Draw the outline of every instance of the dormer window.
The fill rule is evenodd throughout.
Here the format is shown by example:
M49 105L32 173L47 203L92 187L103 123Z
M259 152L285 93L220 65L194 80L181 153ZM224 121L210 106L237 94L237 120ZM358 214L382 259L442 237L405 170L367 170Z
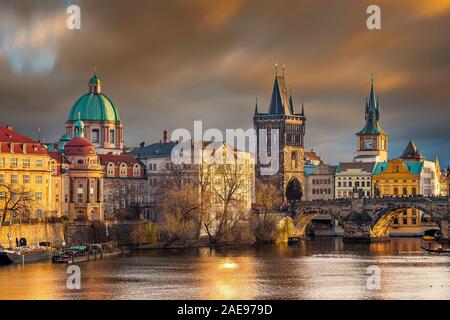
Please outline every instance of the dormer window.
M119 175L122 177L126 177L127 175L127 165L125 163L121 163L119 169Z
M108 162L107 169L107 175L110 176L114 176L115 174L115 167L114 163L110 162L109 164Z
M140 175L140 166L137 164L136 163L133 167L133 176L135 177L139 177Z

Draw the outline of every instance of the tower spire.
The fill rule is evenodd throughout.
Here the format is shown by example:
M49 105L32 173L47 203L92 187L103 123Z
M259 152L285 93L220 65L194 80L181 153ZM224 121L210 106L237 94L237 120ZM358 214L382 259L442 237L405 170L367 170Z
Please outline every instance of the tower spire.
M258 114L259 113L258 110L258 98L256 97L255 109L254 114Z
M301 114L304 118L305 115L304 108L304 102L303 95L301 99L302 109Z

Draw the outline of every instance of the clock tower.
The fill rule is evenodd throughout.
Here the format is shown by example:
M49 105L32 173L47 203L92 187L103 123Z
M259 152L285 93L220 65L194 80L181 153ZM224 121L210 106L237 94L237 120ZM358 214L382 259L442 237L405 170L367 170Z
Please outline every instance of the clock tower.
M375 94L373 77L371 80L371 87L369 99L366 98L365 115L365 125L363 129L356 134L357 138L357 155L354 159L354 161L361 162L383 162L388 160L388 141L389 135L381 128L380 121L380 110L379 101Z

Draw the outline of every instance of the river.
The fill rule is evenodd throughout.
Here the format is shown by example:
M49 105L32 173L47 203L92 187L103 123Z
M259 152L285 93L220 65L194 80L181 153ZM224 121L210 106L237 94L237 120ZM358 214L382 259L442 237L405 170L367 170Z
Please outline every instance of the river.
M44 263L0 267L0 299L450 299L450 256L428 254L420 249L421 240L416 238L393 239L389 242L368 244L358 243L344 243L341 238L319 238L302 242L300 247L289 247L285 245L273 245L239 248L223 248L219 250L200 249L160 250L133 252L122 258L111 258L79 264L81 271L81 290L67 290L67 266ZM367 271L370 266L377 266L381 272L379 288L370 288L367 284L368 276Z

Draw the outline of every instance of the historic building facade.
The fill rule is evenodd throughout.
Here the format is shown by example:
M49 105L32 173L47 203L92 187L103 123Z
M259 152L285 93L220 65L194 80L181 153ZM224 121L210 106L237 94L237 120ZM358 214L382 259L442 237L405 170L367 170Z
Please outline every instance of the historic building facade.
M369 98L366 98L365 113L365 125L363 129L356 134L357 138L357 155L354 159L354 161L369 162L382 162L388 160L388 144L389 136L382 128L380 122L380 106L379 101L375 94L374 83L372 78L371 83L371 88Z
M168 190L175 188L181 188L188 184L200 189L205 179L214 179L215 195L223 191L224 177L213 173L222 172L225 167L240 176L239 187L236 191L239 196L239 202L243 210L250 210L255 196L255 176L254 159L250 153L231 149L227 144L220 142L213 143L207 142L197 142L189 141L185 143L183 148L187 151L190 147L191 163L175 164L172 158L172 151L177 146L181 146L175 141L169 141L167 131L163 135L163 139L156 143L141 147L130 152L129 155L138 158L146 169L147 181L147 201L149 205L144 214L144 218L156 221L161 221L161 207ZM211 150L214 154L224 153L223 160L239 158L242 163L232 161L228 163L208 164ZM220 205L220 201L217 196L211 196L208 208L213 208ZM212 189L201 191L213 194ZM195 158L200 160L196 163L194 162Z
M338 166L335 173L335 197L338 198L367 197L368 198L372 196L372 183L371 178L375 163L373 162L341 162Z
M109 97L103 94L102 81L94 74L89 81L89 92L81 96L75 103L71 109L68 120L66 122L66 132L57 143L60 150L69 138L75 136L75 123L80 119L85 124L85 138L94 146L99 154L105 154L109 153L118 154L123 154L124 142L123 127L119 113L116 106Z
M103 198L103 170L99 157L96 153L96 148L84 136L84 122L79 120L74 123L74 136L64 147L64 153L65 159L68 163L68 177L69 183L67 200L68 198L69 216L72 220L79 220L104 221Z
M52 173L53 169L51 159L46 149L38 142L18 133L10 126L4 127L0 126L0 203L1 217L7 211L4 219L10 219L11 212L5 208L11 208L8 203L15 202L24 209L19 209L21 218L25 220L32 219L42 220L46 218L59 217L60 213L54 205L53 199L56 195L52 187L53 183L53 177ZM15 194L20 197L26 197L30 199L25 202L14 201Z
M334 175L337 168L336 166L330 166L324 163L319 163L318 165L307 169L305 166L305 182L306 188L305 200L308 201L327 200L331 200L335 198L335 180Z
M304 147L305 125L306 119L303 106L300 113L295 111L292 95L288 93L285 81L284 70L283 74L279 75L277 70L272 93L272 97L269 105L268 112L260 112L256 104L253 120L257 136L257 145L256 172L257 178L275 183L283 193L285 200L290 201L299 201L304 199L305 187L304 164ZM279 169L275 175L265 175L262 171L266 166L261 160L262 151L260 147L261 130L267 130L267 145L268 155L270 158L271 142L271 133L274 129L279 131L279 135L276 140L279 155L278 159Z
M139 219L145 216L147 193L147 183L145 165L139 160L132 156L126 155L103 154L98 156L103 167L104 183L103 194L104 210L106 219Z

